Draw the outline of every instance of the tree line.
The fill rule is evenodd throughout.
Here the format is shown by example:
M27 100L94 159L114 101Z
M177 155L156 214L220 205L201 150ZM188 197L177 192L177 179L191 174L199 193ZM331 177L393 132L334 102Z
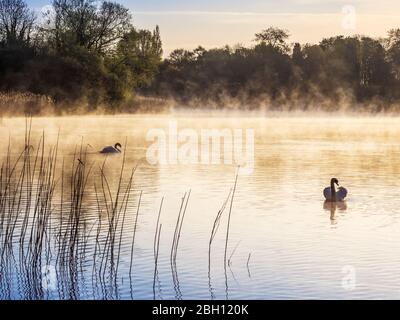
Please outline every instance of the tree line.
M106 106L111 109L116 108L125 101L130 101L136 89L148 86L152 83L161 62L162 48L159 27L151 31L134 28L132 18L128 9L116 2L87 0L55 0L39 16L22 0L0 0L0 92L26 92L49 97L59 109L67 109L79 104L88 109L94 109L100 106Z
M263 107L275 110L309 109L336 110L345 106L354 110L380 111L397 109L400 97L400 29L390 30L386 38L376 39L365 36L340 36L323 39L319 44L308 44L290 43L288 30L271 27L257 33L251 46L228 46L208 50L200 46L194 50L176 49L166 59L162 59L163 52L159 27L149 30L134 28L130 11L119 3L101 0L55 0L40 14L35 13L23 0L0 0L0 96L9 104L11 92L18 92L27 97L38 95L42 105L49 99L62 112L80 104L88 110L104 107L111 111L118 111L123 106L135 105L139 97L156 98L160 101L172 101L179 106L224 108L231 107L256 109Z
M218 107L255 108L263 107L274 110L290 110L295 109L306 110L315 109L332 111L345 108L357 111L361 110L378 112L397 109L400 99L400 29L389 31L386 39L375 39L364 36L353 36L349 37L339 36L324 39L318 44L288 43L289 35L287 30L271 27L255 35L253 47L246 47L239 45L232 47L228 46L209 50L199 47L194 50L179 49L172 52L169 57L160 66L160 70L149 92L164 97L171 97L184 105Z

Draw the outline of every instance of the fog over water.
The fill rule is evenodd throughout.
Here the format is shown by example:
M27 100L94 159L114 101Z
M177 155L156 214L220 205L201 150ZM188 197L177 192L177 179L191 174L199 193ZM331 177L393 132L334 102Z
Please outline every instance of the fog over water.
M44 243L50 242L50 254L43 248L42 265L48 265L56 271L56 285L34 293L26 289L33 279L23 276L20 268L7 268L1 281L0 297L20 299L34 298L121 299L216 299L351 298L398 298L400 285L398 273L400 241L400 215L398 194L400 169L399 117L362 117L321 114L317 116L267 114L254 116L247 114L213 114L181 112L167 115L38 117L32 120L31 143L34 155L43 132L45 137L45 155L56 142L59 134L54 193L50 213L50 220ZM235 181L236 163L228 164L148 164L145 154L152 142L145 139L150 129L163 129L168 139L171 120L177 124L178 131L188 128L200 133L201 129L252 129L254 133L254 169L251 175L239 175L232 205L228 250L229 266L224 271L224 249L229 205L222 215L219 228L212 243L210 273L208 263L209 240L215 218L229 195ZM59 267L63 262L57 259L57 235L69 229L67 220L60 226L59 198L64 194L67 208L69 189L69 176L73 164L79 166L73 152L82 145L89 153L81 160L86 168L91 168L82 202L83 236L77 246L78 265L76 274ZM124 156L125 162L123 189L127 185L131 169L137 165L124 221L121 214L117 227L115 253L119 252L117 278L106 275L98 280L93 274L99 274L102 250L106 237L107 216L105 208L99 216L99 201L96 197L101 189L100 169L105 161L104 171L113 197L117 189ZM16 159L24 148L25 118L2 118L0 125L0 151L5 163L9 136L12 159ZM347 202L336 205L325 205L322 192L334 176L349 192ZM187 208L182 225L175 267L171 269L170 256L178 215L186 192ZM3 258L20 262L18 235L26 211L20 210L16 225L13 247L14 257L6 253ZM157 272L155 277L154 240L161 199L163 203L159 221L161 225ZM105 157L96 151L118 142L122 143L122 153ZM96 232L101 220L104 233L96 243ZM65 174L63 193L60 179L63 162ZM136 237L132 256L132 236L135 231ZM3 212L6 217L13 213Z

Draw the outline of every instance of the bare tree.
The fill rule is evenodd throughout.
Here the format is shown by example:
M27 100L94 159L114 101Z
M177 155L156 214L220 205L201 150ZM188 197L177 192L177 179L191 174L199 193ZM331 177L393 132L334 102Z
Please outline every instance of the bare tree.
M33 11L29 9L26 3L22 0L0 0L0 37L2 41L8 44L19 43L29 43L33 29L35 21L35 15Z
M119 4L110 2L103 2L100 8L97 13L95 21L95 25L93 37L92 41L89 44L89 48L93 47L98 51L102 52L108 47L114 45L117 41L121 39L126 32L130 29L131 25L130 21L131 19L128 9Z
M273 47L280 50L285 53L289 51L289 48L286 42L286 41L289 37L290 36L287 30L271 27L270 27L255 35L255 41L259 42L264 43Z
M100 53L105 53L110 47L114 46L131 27L131 16L128 9L117 3L105 1L102 1L99 5L93 0L53 0L53 6L55 14L52 23L52 31L58 48L67 46L70 44L75 44Z

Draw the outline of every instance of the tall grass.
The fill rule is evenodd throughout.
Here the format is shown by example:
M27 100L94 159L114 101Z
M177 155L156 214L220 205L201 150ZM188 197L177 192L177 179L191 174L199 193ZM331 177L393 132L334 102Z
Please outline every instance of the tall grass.
M133 184L136 167L127 170L125 153L120 159L121 165L116 184L110 182L107 176L107 157L99 167L89 154L87 145L83 143L76 147L71 157L59 159L59 137L54 146L48 147L44 132L33 146L31 137L32 119L26 119L26 130L23 150L16 152L9 143L0 168L0 299L11 299L17 296L26 299L78 299L90 297L97 299L120 299L119 288L125 276L129 276L132 299L135 243L143 192L134 192ZM173 283L177 299L182 299L182 294L178 278L177 259L180 241L191 192L190 190L182 198L175 226L169 257ZM153 297L156 298L156 282L158 275L162 224L160 220L164 199L162 197L158 212L153 245L154 262L153 285ZM225 260L228 242L230 218L237 179L236 175L235 184L215 219L209 242L209 280L210 276L211 246L220 224L221 216L230 201L225 248ZM133 230L131 234L126 231L128 209L134 200L136 204L136 211L133 215ZM125 275L121 273L121 263L129 267L129 273ZM131 250L122 251L127 241ZM130 252L128 262L122 252ZM93 202L94 195L95 207L86 205ZM92 183L94 187L89 191L88 185ZM86 286L88 279L92 282Z
M136 168L133 168L125 180L125 157L123 157L117 190L112 190L105 174L106 160L96 172L98 179L94 181L95 194L97 202L97 221L89 223L87 216L89 210L84 206L88 196L87 185L92 180L95 163L89 161L87 148L83 144L75 149L68 171L63 158L61 170L57 173L58 155L58 139L54 146L47 148L44 133L35 147L31 145L31 133L32 119L26 119L25 147L16 155L9 143L0 171L0 299L12 298L13 282L19 281L18 287L25 290L19 294L26 299L44 299L48 293L45 287L52 281L57 287L59 297L67 299L79 299L79 291L77 287L83 278L86 262L92 260L92 281L99 288L100 298L118 298L118 287L119 269L126 214L132 191L133 178ZM94 246L94 254L91 260L87 255L87 246ZM56 279L47 279L50 275Z
M13 115L11 116L19 115L23 116L25 114L36 114L34 115L43 114L54 113L56 109L55 104L52 98L48 96L35 94L28 92L20 93L22 92L6 92L2 91L0 94L0 115L2 116Z

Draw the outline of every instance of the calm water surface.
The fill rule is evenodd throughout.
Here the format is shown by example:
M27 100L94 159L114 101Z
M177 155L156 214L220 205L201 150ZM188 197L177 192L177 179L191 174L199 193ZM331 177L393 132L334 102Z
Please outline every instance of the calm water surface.
M32 136L34 145L44 130L47 145L54 145L59 132L59 163L72 159L74 147L90 143L88 161L98 169L105 157L95 152L104 146L122 142L129 169L138 164L123 232L120 263L115 295L109 298L124 299L297 299L400 298L400 127L398 118L282 118L179 116L127 116L115 117L92 116L88 117L39 118L33 120ZM220 227L212 246L210 278L208 274L208 243L214 220L234 184L236 169L234 165L151 165L146 162L146 150L150 144L145 137L150 128L164 128L168 132L169 121L175 119L179 128L191 128L197 130L208 128L252 128L255 133L255 165L253 175L239 176L232 209L228 254L232 261L224 273L224 252L227 211L223 214ZM101 299L105 297L91 280L93 246L89 245L83 262L82 276L74 288L74 297L78 299ZM13 154L17 155L23 144L25 120L21 118L0 120L0 149L5 155L9 136L13 147ZM182 198L191 189L191 193L183 225L177 257L177 282L171 273L170 253L176 221ZM329 185L330 177L336 177L349 191L347 202L335 207L323 205L322 189ZM157 280L153 289L154 271L153 243L158 211L162 197L164 201L160 221L162 225L160 243ZM93 183L89 183L85 201L87 225L95 224L97 217ZM106 159L107 174L112 185L116 185L123 155L117 155ZM3 298L26 299L17 274L13 274ZM134 249L132 279L129 279L131 242L139 195L143 191L138 218L136 240ZM49 299L63 298L56 288L47 288L44 298Z

